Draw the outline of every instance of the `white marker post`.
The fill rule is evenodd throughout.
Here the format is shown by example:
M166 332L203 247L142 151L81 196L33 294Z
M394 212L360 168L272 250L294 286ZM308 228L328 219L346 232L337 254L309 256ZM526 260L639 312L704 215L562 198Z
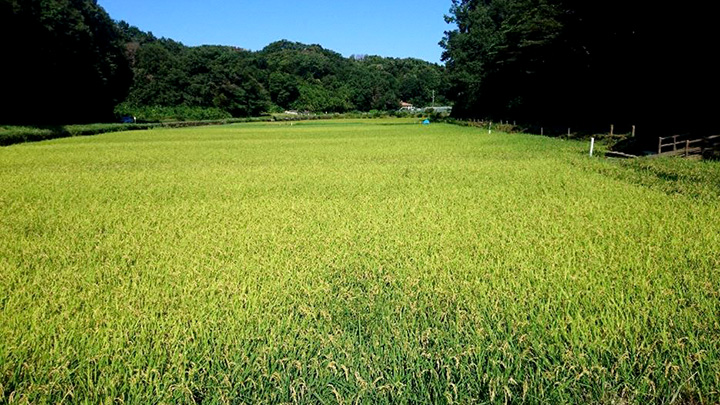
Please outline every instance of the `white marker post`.
M590 148L589 155L591 157L593 156L594 144L594 138L595 137L591 138Z

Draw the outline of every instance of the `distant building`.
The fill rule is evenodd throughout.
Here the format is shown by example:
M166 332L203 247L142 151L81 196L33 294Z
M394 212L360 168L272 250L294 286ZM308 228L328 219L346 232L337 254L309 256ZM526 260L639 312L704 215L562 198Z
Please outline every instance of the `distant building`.
M402 111L414 111L414 109L413 104L402 101L400 103L401 108L399 109Z

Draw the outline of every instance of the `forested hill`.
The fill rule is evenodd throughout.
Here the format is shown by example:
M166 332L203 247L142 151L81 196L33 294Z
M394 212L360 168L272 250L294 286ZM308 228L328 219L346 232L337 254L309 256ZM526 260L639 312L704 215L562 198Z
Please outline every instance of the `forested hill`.
M438 102L444 102L444 67L416 59L400 59L372 56L347 58L320 46L280 41L254 52L227 46L209 46L189 47L171 39L160 38L124 22L115 22L95 0L0 0L0 34L7 39L0 71L3 81L3 107L0 111L0 124L61 124L118 120L119 115L155 110L190 112L193 119L247 116L290 109L312 112L341 112L398 109L402 100L420 106L429 105L434 91ZM237 37L240 47L244 39Z
M284 40L273 43L256 52L225 46L210 46L188 47L172 40L160 39L121 22L119 26L125 40L129 62L134 73L134 80L123 108L131 110L133 106L174 106L181 105L217 108L234 116L257 115L261 113L294 110L313 112L336 112L380 110L393 110L399 108L400 101L406 101L418 106L430 105L434 91L438 102L443 101L444 78L443 67L416 59L402 59L368 56L348 58L318 45L308 45Z

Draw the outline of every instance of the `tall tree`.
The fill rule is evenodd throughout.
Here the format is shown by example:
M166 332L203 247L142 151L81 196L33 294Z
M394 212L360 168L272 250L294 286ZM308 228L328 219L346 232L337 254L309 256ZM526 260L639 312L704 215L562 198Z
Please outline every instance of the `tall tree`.
M558 36L562 25L559 19L560 9L548 0L454 0L450 15L446 17L447 22L456 24L457 29L447 32L441 44L444 48L443 58L447 63L450 85L450 95L456 102L455 113L462 116L498 118L509 114L528 119L532 114L535 98L545 93L547 75L554 65L554 56L550 51L554 41Z
M710 67L711 52L718 37L708 19L712 14L705 4L667 5L638 3L630 4L619 0L589 1L563 0L454 0L446 21L455 25L441 40L450 83L449 96L456 101L454 113L460 116L522 120L550 125L569 125L591 129L607 128L612 123L629 131L630 125L637 125L641 135L651 138L670 133L690 132L702 134L720 130L710 117L718 105L704 101L702 95L714 97L719 88L717 76Z
M0 34L6 41L0 75L4 80L3 97L7 102L0 111L0 122L40 122L51 123L99 121L112 118L113 106L124 97L130 84L131 75L120 33L106 12L93 0L0 0Z

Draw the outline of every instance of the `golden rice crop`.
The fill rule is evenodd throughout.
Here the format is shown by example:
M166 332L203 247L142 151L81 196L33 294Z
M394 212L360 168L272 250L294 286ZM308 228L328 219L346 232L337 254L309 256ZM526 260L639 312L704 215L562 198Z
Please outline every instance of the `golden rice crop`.
M157 129L17 145L0 150L0 402L252 403L275 402L531 402L720 402L720 217L719 164L668 160L622 163L587 157L584 143L440 124L421 126L407 120L232 125L206 128ZM675 170L673 178L656 175Z

